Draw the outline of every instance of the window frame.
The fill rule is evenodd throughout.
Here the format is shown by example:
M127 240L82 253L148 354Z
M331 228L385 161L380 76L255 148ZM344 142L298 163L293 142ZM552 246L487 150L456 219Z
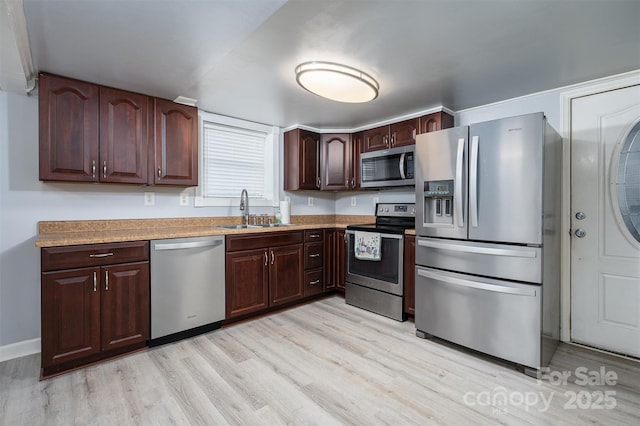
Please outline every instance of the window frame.
M231 197L204 197L204 187L206 180L204 162L205 151L204 146L204 129L205 123L219 124L266 133L265 142L264 174L265 178L265 197L250 197L250 206L273 207L278 207L280 199L280 193L279 184L280 180L279 143L281 132L280 127L272 126L220 115L198 110L198 114L199 178L199 184L195 189L194 206L199 207L234 207L238 205L241 193Z

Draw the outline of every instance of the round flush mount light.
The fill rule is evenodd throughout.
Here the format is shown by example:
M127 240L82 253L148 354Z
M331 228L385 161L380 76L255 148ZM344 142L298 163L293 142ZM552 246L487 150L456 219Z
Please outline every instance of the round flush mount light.
M308 91L315 94L328 99L340 102L351 103L361 103L371 101L377 98L379 89L379 84L373 77L357 69L344 65L328 62L311 61L300 64L295 68L296 78L299 85Z

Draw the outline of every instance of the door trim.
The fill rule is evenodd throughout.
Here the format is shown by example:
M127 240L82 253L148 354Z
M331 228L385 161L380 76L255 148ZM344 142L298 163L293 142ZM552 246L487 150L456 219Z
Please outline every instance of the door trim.
M640 84L640 69L630 72L591 81L569 87L560 93L560 134L563 139L562 170L562 211L566 213L562 215L561 232L562 237L561 242L561 341L571 342L571 273L570 269L571 255L571 161L571 106L573 99L619 89Z

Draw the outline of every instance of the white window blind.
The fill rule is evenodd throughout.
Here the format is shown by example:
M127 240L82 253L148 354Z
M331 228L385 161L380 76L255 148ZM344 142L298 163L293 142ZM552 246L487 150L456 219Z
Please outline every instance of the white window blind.
M203 126L204 172L204 179L202 191L202 196L206 198L211 197L239 197L242 189L246 189L250 197L259 198L267 198L267 189L265 185L265 163L267 152L267 133L249 129L236 127L222 124L205 122Z

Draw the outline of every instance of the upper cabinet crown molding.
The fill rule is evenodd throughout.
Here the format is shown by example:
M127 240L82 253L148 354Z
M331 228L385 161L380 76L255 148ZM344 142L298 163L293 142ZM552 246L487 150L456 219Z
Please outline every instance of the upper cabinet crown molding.
M39 80L39 116L40 134L39 167L40 181L104 182L116 183L194 186L198 184L198 147L197 108L178 104L165 100L151 98L144 95L67 78L41 73Z

